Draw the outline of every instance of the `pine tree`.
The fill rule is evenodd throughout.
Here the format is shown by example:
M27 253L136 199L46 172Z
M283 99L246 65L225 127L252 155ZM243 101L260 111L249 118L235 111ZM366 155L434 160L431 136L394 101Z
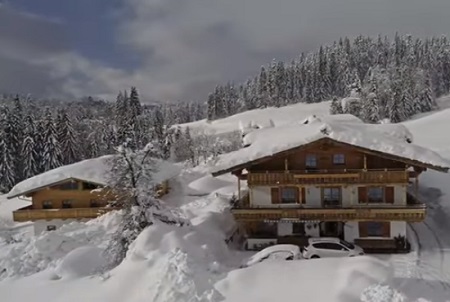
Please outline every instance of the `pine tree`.
M109 261L109 268L113 268L122 262L130 245L145 228L151 225L157 220L167 224L182 226L187 222L168 211L164 206L155 196L155 189L156 184L153 179L153 175L157 172L154 159L155 151L151 144L141 151L137 151L127 148L126 143L117 149L117 153L110 162L111 167L108 187L116 193L116 200L112 202L112 206L120 206L123 211L122 220L109 245L105 252Z
M53 120L52 115L49 109L47 109L45 114L44 127L44 134L43 149L42 164L43 170L46 171L56 168L62 165L62 156L60 147L59 143L57 139L57 134Z
M23 169L22 174L24 179L29 178L38 174L40 170L39 167L39 154L38 146L35 141L36 137L36 130L34 122L31 116L29 114L25 119L24 141L22 147L21 154L23 161Z
M137 87L131 87L129 102L130 108L132 115L136 117L142 114L142 107L139 98L138 92L136 88Z
M78 145L75 132L72 126L72 122L71 122L67 113L64 109L58 116L57 125L57 137L61 147L62 155L62 163L65 165L77 162L80 158Z
M341 101L336 98L338 97L333 97L333 99L330 106L330 114L334 115L337 114L344 114L342 106Z
M370 123L376 123L380 121L379 108L379 103L376 95L375 92L370 92L367 96L364 102L362 113L362 119L367 122Z

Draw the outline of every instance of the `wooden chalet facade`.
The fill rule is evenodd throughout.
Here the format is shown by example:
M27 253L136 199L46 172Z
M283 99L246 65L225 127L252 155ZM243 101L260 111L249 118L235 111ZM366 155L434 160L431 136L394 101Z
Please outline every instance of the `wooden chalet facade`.
M246 249L259 249L269 244L282 243L294 243L303 244L306 237L339 237L348 241L357 243L367 249L401 249L394 237L407 238L407 223L424 221L426 214L426 206L419 200L418 189L420 174L428 168L447 173L448 168L439 167L391 154L379 152L324 137L304 145L218 171L212 174L216 176L230 172L237 177L239 196L231 211L246 236ZM241 181L247 181L248 192L241 193Z

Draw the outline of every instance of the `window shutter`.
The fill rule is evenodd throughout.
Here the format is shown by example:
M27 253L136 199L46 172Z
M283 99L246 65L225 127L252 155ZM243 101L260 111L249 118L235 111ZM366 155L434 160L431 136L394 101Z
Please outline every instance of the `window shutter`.
M394 187L385 187L385 201L386 203L390 203L393 204L394 202Z
M358 202L361 203L367 203L367 188L365 187L358 187Z
M390 234L390 222L384 222L383 225L383 237L391 237Z
M306 204L306 191L305 187L302 187L301 190L301 202L302 204Z
M271 194L272 204L279 204L280 202L280 198L279 189L278 187L274 187L272 188L271 189Z
M358 223L359 227L359 237L367 237L367 223L365 222L360 222Z

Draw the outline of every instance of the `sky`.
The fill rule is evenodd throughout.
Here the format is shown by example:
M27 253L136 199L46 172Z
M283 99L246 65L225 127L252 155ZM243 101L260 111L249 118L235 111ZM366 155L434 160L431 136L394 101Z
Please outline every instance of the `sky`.
M204 100L216 85L232 81L238 83L258 73L260 66L268 63L273 59L290 61L302 52L307 52L345 36L353 37L359 34L368 35L392 35L396 32L418 36L450 35L450 0L211 0L0 0L0 92L30 94L40 97L55 97L72 99L90 95L106 99L113 100L119 91L136 85L143 101Z

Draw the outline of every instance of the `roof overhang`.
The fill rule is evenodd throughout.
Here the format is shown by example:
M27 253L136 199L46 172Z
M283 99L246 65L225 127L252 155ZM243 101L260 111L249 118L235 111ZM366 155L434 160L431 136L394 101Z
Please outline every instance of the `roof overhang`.
M417 167L426 168L442 172L447 173L449 169L449 167L438 166L407 158L395 155L388 153L377 151L351 144L343 142L327 137L322 137L322 138L309 142L309 143L276 153L249 161L226 169L216 171L211 174L215 177L228 173L241 170L260 163L273 159L274 157L285 156L298 151L304 149L308 148L311 144L316 143L321 141L326 142L331 142L337 145L348 147L350 147L363 153L372 155L396 161L402 162L408 165Z
M83 179L71 177L55 182L45 184L38 187L27 190L28 191L19 192L13 195L7 195L7 199L10 199L15 198L21 196L26 196L33 193L41 190L47 187L53 186L68 182L69 181L80 181L93 184L104 187L107 184L103 184Z

